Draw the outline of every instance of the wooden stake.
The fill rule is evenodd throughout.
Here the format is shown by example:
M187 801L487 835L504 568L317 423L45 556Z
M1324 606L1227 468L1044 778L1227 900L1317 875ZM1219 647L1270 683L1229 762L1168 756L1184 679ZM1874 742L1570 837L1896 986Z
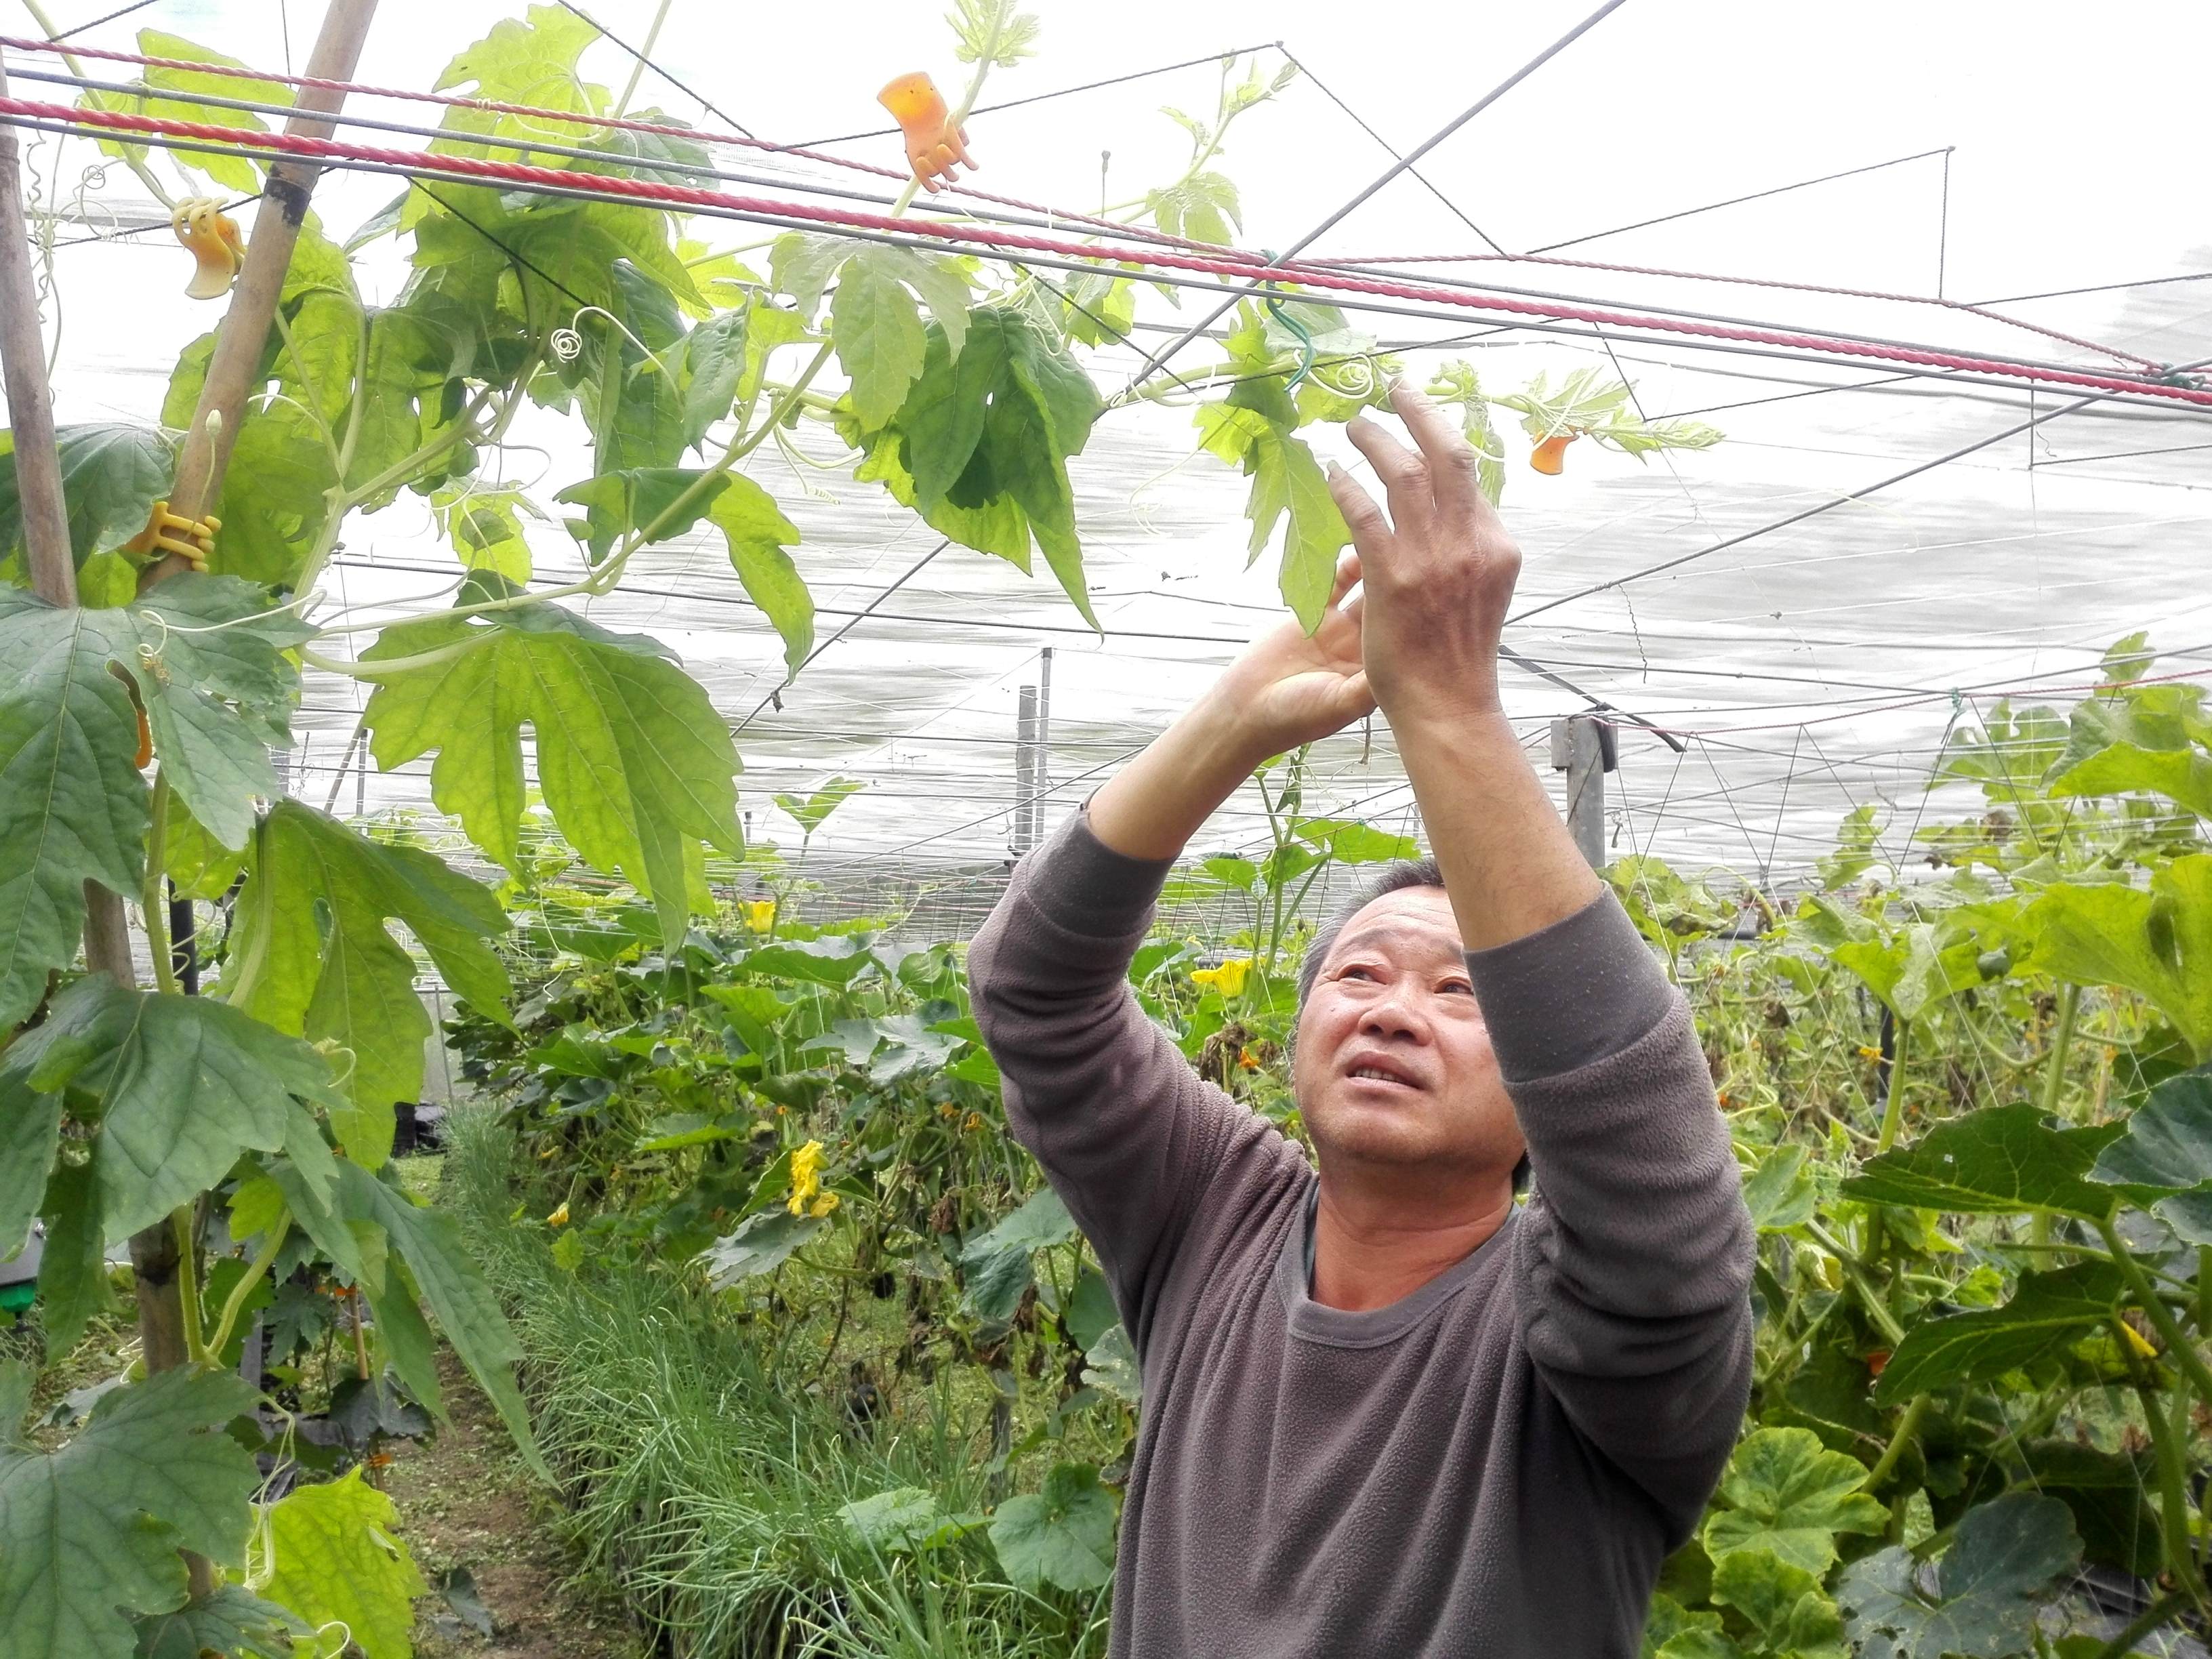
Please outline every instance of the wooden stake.
M309 162L285 159L271 164L244 261L216 339L197 406L179 453L171 509L184 518L199 520L219 501L227 466L319 169ZM331 0L303 74L315 79L343 81L352 78L377 0ZM316 116L336 113L343 105L344 93L311 86L301 91L297 114L286 122L286 133L319 138L331 137L334 124ZM141 588L190 566L173 554L142 575ZM210 430L210 414L219 416Z

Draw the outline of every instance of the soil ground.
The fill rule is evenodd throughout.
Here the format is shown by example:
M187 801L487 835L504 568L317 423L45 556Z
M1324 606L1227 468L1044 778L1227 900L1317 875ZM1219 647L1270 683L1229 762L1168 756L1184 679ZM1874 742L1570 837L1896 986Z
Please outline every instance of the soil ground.
M393 1462L383 1471L382 1485L398 1506L403 1537L434 1591L417 1604L415 1639L417 1659L636 1659L640 1644L618 1605L577 1580L573 1556L559 1534L557 1502L526 1469L489 1402L448 1352L441 1355L442 1381L453 1422L424 1443L393 1442ZM494 1627L489 1640L463 1620L437 1589L444 1574L455 1567L466 1568Z

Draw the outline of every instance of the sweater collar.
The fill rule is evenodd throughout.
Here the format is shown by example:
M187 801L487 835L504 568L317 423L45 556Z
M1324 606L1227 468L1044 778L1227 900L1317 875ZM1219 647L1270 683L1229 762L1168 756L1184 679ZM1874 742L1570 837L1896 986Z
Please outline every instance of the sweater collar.
M1377 1346L1394 1341L1419 1324L1487 1270L1491 1263L1503 1255L1503 1243L1521 1213L1517 1204L1494 1233L1469 1254L1407 1296L1380 1309L1352 1311L1331 1308L1312 1300L1310 1291L1318 1180L1310 1183L1298 1218L1288 1233L1278 1261L1275 1281L1291 1336L1328 1346L1352 1348Z

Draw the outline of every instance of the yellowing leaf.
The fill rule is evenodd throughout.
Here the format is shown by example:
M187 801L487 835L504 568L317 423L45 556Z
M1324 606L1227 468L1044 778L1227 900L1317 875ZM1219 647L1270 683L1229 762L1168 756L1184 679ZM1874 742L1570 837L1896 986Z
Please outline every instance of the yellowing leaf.
M318 1628L340 1620L367 1659L410 1659L412 1601L429 1589L397 1533L398 1512L390 1498L367 1484L358 1467L334 1482L301 1486L266 1510L268 1575L262 1594Z

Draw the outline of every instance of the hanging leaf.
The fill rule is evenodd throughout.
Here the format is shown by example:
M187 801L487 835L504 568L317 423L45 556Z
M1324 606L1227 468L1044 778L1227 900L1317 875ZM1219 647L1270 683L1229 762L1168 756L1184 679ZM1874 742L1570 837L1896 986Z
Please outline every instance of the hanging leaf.
M978 1317L988 1322L1010 1320L1032 1280L1031 1260L1034 1251L1075 1237L1075 1225L1060 1198L1050 1187L1042 1187L1021 1206L988 1231L965 1242L960 1255L964 1303Z
M831 337L851 384L852 404L864 423L872 428L882 426L896 412L914 380L923 369L927 342L916 302L890 267L892 262L876 256L897 251L862 243L841 269L831 307Z
M2180 857L2153 872L2148 893L2120 884L2062 884L2048 888L2027 912L2027 921L2039 937L2032 964L2074 983L2116 985L2140 993L2173 1023L2202 1060L2212 1059L2212 853Z
M715 1240L698 1258L708 1273L709 1289L726 1290L744 1279L772 1271L829 1224L826 1218L775 1207L750 1216L731 1234Z
M811 595L786 548L799 543L801 535L761 486L743 475L731 474L713 497L707 515L726 538L732 564L747 593L775 627L784 643L787 678L794 678L813 647L814 608Z
M1242 468L1253 482L1246 511L1254 528L1248 545L1248 563L1256 561L1273 540L1276 526L1287 514L1289 524L1284 537L1279 587L1285 602L1309 631L1318 626L1332 588L1337 556L1351 540L1350 532L1328 488L1327 478L1310 447L1284 423L1251 408L1228 402L1201 406L1198 416L1203 447Z
M775 805L799 823L804 836L809 838L840 805L868 786L862 781L841 776L834 777L810 795L803 798L782 793L773 796Z
M21 1092L83 1091L100 1102L94 1153L108 1237L121 1237L151 1224L221 1179L246 1150L271 1151L287 1143L295 1096L334 1101L325 1060L312 1048L217 1000L124 990L105 974L76 981L52 1000L46 1022L18 1039L0 1060L0 1102L21 1103Z
M267 1596L318 1628L340 1621L366 1659L408 1659L414 1600L429 1590L398 1533L398 1510L390 1498L367 1484L358 1466L334 1482L300 1486L267 1510L269 1577L263 1588Z
M2051 781L2047 793L2058 797L2090 797L2144 793L2162 794L2199 817L2212 817L2212 757L2197 749L2149 750L2130 743L2117 743L2075 764Z
M171 494L175 456L168 441L157 428L122 423L89 423L60 427L56 433L73 563L80 568L94 555L119 549L145 529L155 501ZM26 553L13 450L13 433L0 431L0 560Z
M394 1102L419 1099L431 1021L414 986L415 963L386 928L397 920L421 941L447 984L480 1013L504 1024L508 979L488 941L507 926L495 895L422 849L373 842L299 801L284 800L276 806L255 830L247 882L235 905L222 993L228 1003L283 1032L337 1044L350 1056L338 1084L350 1103L332 1114L332 1126L349 1156L371 1170L380 1166L392 1151Z
M2113 1194L2085 1178L2115 1129L2058 1130L2047 1127L2035 1105L2021 1103L1984 1109L1940 1124L1912 1145L1873 1158L1842 1185L1844 1194L1863 1201L1976 1213L2014 1213L2035 1210L2100 1221L2112 1215Z
M532 603L478 618L438 617L387 628L363 658L368 663L451 651L451 657L386 672L363 714L378 764L388 770L435 750L431 790L437 806L459 817L473 842L512 872L523 872L520 832L524 805L522 726L534 730L539 783L557 827L586 863L624 875L658 906L665 939L680 939L686 925L685 842L704 842L735 858L742 854L733 779L739 765L726 726L703 691L647 639L613 634L554 605Z
M2202 1069L2162 1080L2129 1118L2124 1133L2103 1149L2087 1175L2089 1181L2133 1189L2145 1198L2212 1186L2212 1069Z
M700 447L708 428L730 413L745 362L749 307L720 313L692 330L669 361L678 383L684 447Z
M92 1164L59 1164L48 1180L40 1214L46 1224L45 1249L39 1265L38 1284L45 1337L53 1352L72 1348L93 1317L108 1309L111 1300L102 1202L96 1169Z
M251 1519L249 1498L259 1479L252 1457L221 1429L253 1404L256 1392L234 1374L178 1368L109 1392L76 1436L55 1453L33 1450L15 1437L32 1388L28 1368L12 1361L0 1369L0 1607L8 1609L7 1637L11 1648L46 1659L131 1659L137 1645L131 1615L167 1612L185 1604L188 1577L179 1549L191 1549L222 1565L241 1567Z
M1875 1385L1875 1402L1884 1407L1939 1388L1983 1382L2022 1368L2109 1324L2122 1293L2119 1269L2109 1261L2088 1261L2051 1273L2024 1274L2014 1296L2003 1307L1925 1318L1908 1330Z

